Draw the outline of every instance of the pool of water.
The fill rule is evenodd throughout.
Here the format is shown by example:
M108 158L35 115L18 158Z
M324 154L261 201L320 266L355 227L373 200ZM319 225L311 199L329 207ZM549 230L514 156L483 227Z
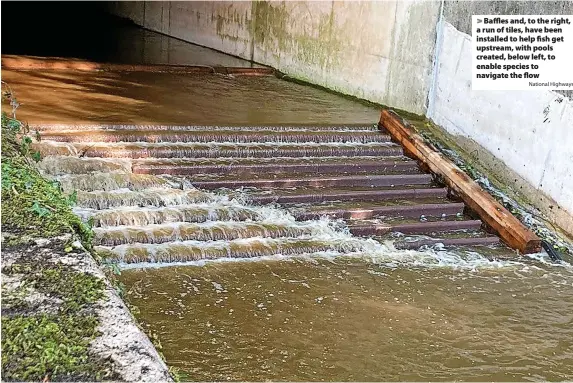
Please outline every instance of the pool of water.
M130 302L139 307L138 320L160 340L168 364L179 368L187 379L198 381L228 380L339 381L453 381L503 381L571 380L573 376L573 274L571 267L550 265L542 259L523 258L515 260L490 261L476 253L459 249L454 253L432 250L421 253L403 251L403 260L398 252L390 256L271 258L247 261L196 263L187 265L124 270L120 278L126 285Z

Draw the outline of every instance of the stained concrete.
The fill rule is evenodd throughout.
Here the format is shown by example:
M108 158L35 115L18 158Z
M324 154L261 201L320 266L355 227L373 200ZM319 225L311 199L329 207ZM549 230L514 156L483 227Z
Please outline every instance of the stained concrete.
M111 11L149 29L276 68L290 76L350 95L421 114L426 111L426 99L430 84L436 25L440 3L416 0L388 2L295 1L213 2L113 2Z
M471 1L449 0L444 2L444 19L458 30L471 36L471 29L472 15L573 15L573 1L562 0L540 1ZM559 93L573 100L573 90L560 90Z
M141 64L198 65L236 67L262 67L262 66L240 58L221 53L212 49L192 44L170 36L139 28L134 26L123 26L117 35L113 50L110 54L116 63Z
M434 111L429 117L453 135L460 146L476 155L480 162L484 163L508 185L513 185L554 222L569 233L573 233L573 173L570 166L573 161L573 101L562 95L552 91L471 91L471 36L457 30L453 25L446 23L443 32L443 43L439 51L440 63L438 67Z

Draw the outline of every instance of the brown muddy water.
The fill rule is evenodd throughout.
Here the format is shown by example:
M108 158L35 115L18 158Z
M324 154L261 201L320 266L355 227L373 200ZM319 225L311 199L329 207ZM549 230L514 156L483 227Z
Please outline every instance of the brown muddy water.
M22 105L18 110L19 118L32 124L158 124L177 125L204 124L208 125L281 124L301 123L308 124L343 124L378 123L380 110L320 90L281 80L273 76L253 77L214 75L178 75L165 73L121 72L27 71L2 70L2 78L15 92ZM9 106L3 105L3 110L9 111Z
M510 381L573 380L573 272L570 266L551 266L539 258L523 258L519 261L490 261L476 253L459 249L451 253L434 249L420 252L396 250L383 254L349 257L324 255L316 257L274 258L245 261L198 263L179 266L123 270L121 280L126 284L129 300L139 308L138 318L160 341L168 364L180 368L187 380L204 381L222 380L345 381Z
M420 251L395 250L390 244L357 238L336 230L324 221L298 222L281 212L262 207L246 206L208 194L151 185L143 178L64 178L65 174L130 169L130 159L74 159L68 163L60 157L44 160L44 168L61 177L63 187L86 189L77 196L86 216L98 213L99 233L108 233L111 243L124 261L141 262L148 260L165 263L125 265L119 280L125 283L129 301L139 308L136 316L160 342L168 364L180 368L186 380L203 381L252 380L333 381L506 381L573 380L573 268L567 264L555 267L540 257L518 259L515 255L484 248L475 251L432 249ZM143 73L95 73L25 71L2 71L3 79L12 86L23 103L18 116L31 123L90 124L280 124L377 123L380 111L321 91L269 77L260 78L185 76ZM259 228L245 223L245 230L256 232L252 237L226 240L181 240L176 243L163 243L161 238L182 236L174 222L194 222L193 232L231 234L238 228L218 221L259 221ZM295 256L268 256L244 260L174 263L178 260L266 255L281 253ZM248 152L243 143L233 143L233 156ZM283 230L297 230L295 240L280 239ZM199 148L197 144L178 144L173 152ZM144 238L146 243L128 247L132 237ZM259 230L276 233L278 238L261 238ZM101 146L112 152L121 144L105 142ZM134 225L115 235L113 225ZM210 164L230 158L201 158ZM161 144L138 142L141 147ZM158 223L150 230L139 229ZM308 247L312 255L302 255Z

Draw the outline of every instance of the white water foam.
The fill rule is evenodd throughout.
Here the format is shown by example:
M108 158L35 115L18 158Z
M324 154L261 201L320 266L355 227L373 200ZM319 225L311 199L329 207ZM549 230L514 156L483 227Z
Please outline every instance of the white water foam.
M470 270L512 268L525 266L524 260L535 261L541 264L549 264L545 256L540 255L518 260L509 260L491 259L479 253L460 250L446 250L438 244L430 248L419 250L405 250L395 249L393 241L379 242L375 240L352 236L341 220L334 220L326 218L298 223L294 216L286 210L271 205L261 206L252 206L244 202L244 198L231 198L226 195L205 192L208 202L186 204L185 206L210 207L214 208L229 207L245 209L256 212L260 218L253 222L266 224L308 228L312 234L291 238L267 238L257 237L227 241L177 241L160 244L136 244L153 255L159 253L170 246L192 246L199 249L229 248L230 243L247 247L252 243L277 250L275 254L251 257L227 257L189 261L157 262L119 263L120 268L125 269L174 266L201 266L213 262L274 261L288 259L305 258L335 259L339 257L350 257L391 268L398 267L446 268ZM298 240L324 244L332 249L306 253L286 254L280 253L281 241L286 243ZM109 249L119 255L126 252L131 245L120 245ZM94 209L76 209L85 219ZM206 222L204 226L217 226L221 221ZM129 208L115 208L124 210ZM241 225L242 221L235 224Z

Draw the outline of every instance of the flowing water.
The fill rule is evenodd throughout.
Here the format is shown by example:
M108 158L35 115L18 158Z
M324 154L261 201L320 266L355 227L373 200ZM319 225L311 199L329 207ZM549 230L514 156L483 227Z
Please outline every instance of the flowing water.
M244 199L206 192L179 190L173 195L200 197L201 202L184 201L184 205L142 208L124 207L101 212L78 208L79 215L96 217L96 242L118 255L129 301L138 308L135 315L160 342L168 364L179 368L186 379L199 381L252 380L425 381L515 381L568 380L573 379L573 268L568 264L554 265L541 255L519 258L504 248L460 248L447 250L438 246L417 251L395 249L392 240L379 241L351 236L339 220L326 219L298 222L288 211L274 206L252 206Z
M342 219L314 219L328 210L355 223L381 226L393 223L391 214L406 214L404 224L463 220L463 205L446 199L447 189L435 186L376 126L380 110L315 89L269 77L199 76L130 72L18 71L2 70L3 77L23 102L17 116L33 124L75 124L43 127L43 142L35 144L43 154L42 171L58 179L65 191L78 190L76 214L94 223L96 249L123 268L120 278L139 321L159 341L168 364L179 368L186 380L395 381L510 381L573 380L573 268L568 264L552 265L541 255L519 258L505 247L444 248L438 240L473 236L482 243L496 243L481 230L442 230L437 237L387 235L367 239L353 236ZM124 34L107 45L120 62L146 62L245 65L236 59L212 52L197 63L199 49L147 31L133 32L143 39L134 50L135 35ZM225 180L286 179L279 191L244 189L213 192L198 190L176 176L186 175L193 181ZM291 179L348 174L368 183L362 176L373 174L392 181L391 185L354 187L338 180L321 188L292 184ZM421 239L435 244L417 251L396 249L399 242L414 244ZM394 186L394 174L415 175ZM290 205L288 209L274 205L259 206L272 201ZM130 47L127 57L120 47L127 41Z
M135 161L124 158L48 157L40 164L43 171L59 179L64 191L78 190L76 213L94 224L96 251L119 263L129 302L138 308L135 314L144 327L160 341L168 365L178 367L187 381L251 380L428 381L573 380L573 268L567 263L552 265L542 255L520 258L504 247L445 248L439 244L414 251L397 249L395 244L427 237L391 234L384 237L364 238L353 236L342 218L298 220L296 214L308 215L331 205L293 205L286 209L274 204L256 205L247 189L210 191L196 189L183 177L131 173ZM339 209L347 204L355 208L356 219L369 219L373 209L411 202L393 201L334 203ZM457 220L459 204L450 203L448 212ZM212 164L206 157L181 161ZM180 160L154 160L158 163L181 165ZM447 234L464 236L479 235L463 231ZM378 216L373 222L393 222ZM445 214L430 219L444 220ZM258 190L263 199L267 191ZM223 157L214 162L226 163Z
M142 324L159 340L168 365L178 367L188 380L268 380L409 381L573 380L573 272L570 264L552 265L543 256L520 258L503 246L488 247L498 239L481 230L481 222L466 216L463 204L447 199L447 189L437 184L375 126L379 111L329 94L271 78L202 77L130 73L2 72L27 102L24 117L38 123L76 124L42 127L43 141L33 144L43 153L42 171L59 180L64 191L77 190L77 214L94 225L96 250L123 269L120 278ZM471 239L483 246L451 248L440 243ZM411 230L407 236L388 233L392 227ZM399 250L405 244L414 248L423 243L433 244L418 250ZM361 238L350 234L357 231L372 238ZM191 122L215 126L187 126ZM95 122L126 125L91 125Z
M503 381L571 380L573 375L573 272L569 266L551 266L534 259L524 259L520 262L487 260L477 253L434 251L419 252L393 251L388 248L386 253L334 257L327 253L310 257L262 259L257 261L196 263L192 265L123 270L121 278L127 287L129 300L139 308L137 316L161 342L168 363L179 368L190 380L209 381L215 380L352 381L453 381Z

